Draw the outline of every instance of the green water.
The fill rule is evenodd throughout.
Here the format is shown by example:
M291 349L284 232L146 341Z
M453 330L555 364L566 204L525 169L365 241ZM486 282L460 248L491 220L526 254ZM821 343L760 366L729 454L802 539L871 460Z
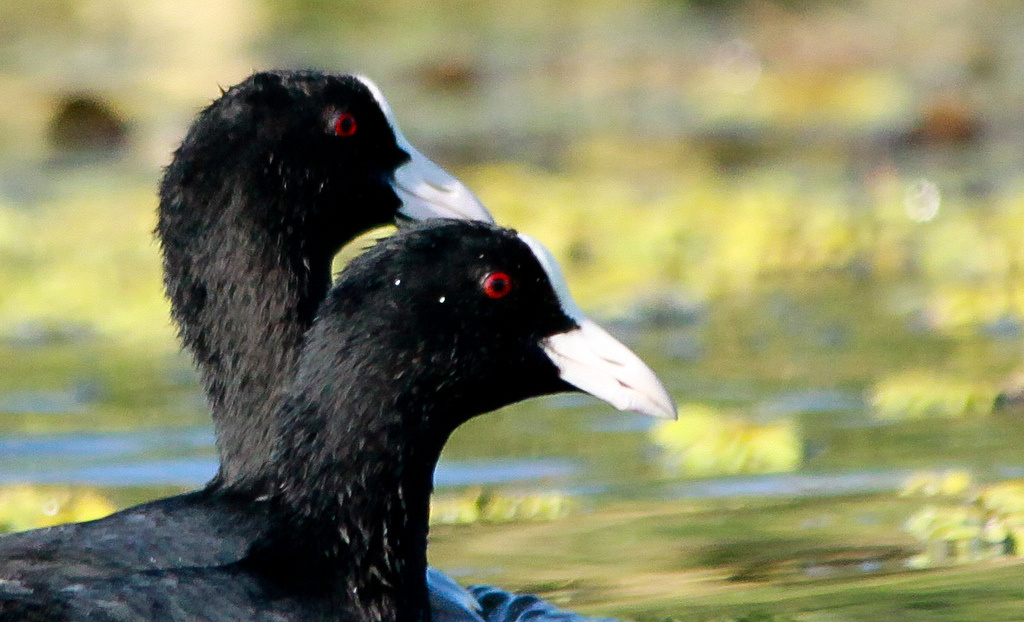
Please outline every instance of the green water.
M667 429L575 394L529 401L471 421L452 437L437 475L437 524L432 528L431 561L465 582L487 582L534 593L584 613L645 620L1020 620L1024 492L1011 488L1024 474L1024 408L1013 398L1024 383L1024 159L1021 12L1013 2L596 2L486 2L255 0L180 3L56 0L0 6L0 372L0 526L17 516L40 525L53 501L89 491L91 512L122 506L201 485L217 468L212 429L188 359L178 351L160 288L160 265L152 234L158 173L196 109L256 67L311 66L369 74L383 86L409 139L466 180L502 222L536 235L556 252L583 307L649 362L681 405L681 427ZM84 115L81 127L56 122L73 98L98 99L123 125ZM121 149L95 151L96 142L118 138Z
M799 434L801 461L792 472L775 474L737 473L696 479L663 471L648 422L581 396L556 396L517 405L467 423L450 441L439 476L439 496L448 501L481 491L495 497L554 495L568 500L564 513L520 516L517 520L433 527L431 561L466 582L486 582L540 594L563 606L595 614L644 619L883 619L898 614L913 619L1016 619L1012 604L1023 597L1013 555L960 565L955 558L915 571L907 565L928 547L903 528L908 518L929 504L952 508L970 505L971 491L946 496L898 495L915 472L957 469L972 473L976 486L1024 475L1020 414L1009 409L980 417L879 422L865 396L878 376L912 361L914 366L962 369L974 379L1002 381L1015 366L1020 337L939 337L856 311L853 301L865 301L864 285L829 278L810 291L774 288L740 301L720 301L699 311L645 313L607 323L659 371L680 403L701 403L756 426L792 421ZM100 490L119 506L198 484L213 465L212 437L187 358L131 356L94 336L74 343L7 345L0 405L5 411L0 446L10 451L0 474L5 481L73 482Z

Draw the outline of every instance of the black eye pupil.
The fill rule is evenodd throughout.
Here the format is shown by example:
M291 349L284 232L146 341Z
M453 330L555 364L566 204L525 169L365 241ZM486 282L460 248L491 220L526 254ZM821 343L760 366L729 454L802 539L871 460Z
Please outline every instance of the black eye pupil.
M484 280L483 285L484 293L491 298L500 298L508 294L511 288L511 280L506 273L490 273Z
M345 137L353 135L356 130L356 122L354 116L348 113L344 113L339 116L335 123L335 131L336 135Z

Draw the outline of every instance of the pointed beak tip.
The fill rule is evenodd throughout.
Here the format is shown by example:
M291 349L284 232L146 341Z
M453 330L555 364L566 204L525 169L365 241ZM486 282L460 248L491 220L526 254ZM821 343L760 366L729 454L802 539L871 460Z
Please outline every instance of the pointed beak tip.
M678 409L675 401L665 386L653 371L645 365L638 358L634 369L644 369L647 373L642 375L642 381L634 383L630 390L635 407L627 409L654 418L668 420L676 420L678 416Z
M678 410L674 401L670 397L666 395L666 401L654 403L646 407L639 407L632 410L643 415L649 416L653 418L665 420L678 420Z

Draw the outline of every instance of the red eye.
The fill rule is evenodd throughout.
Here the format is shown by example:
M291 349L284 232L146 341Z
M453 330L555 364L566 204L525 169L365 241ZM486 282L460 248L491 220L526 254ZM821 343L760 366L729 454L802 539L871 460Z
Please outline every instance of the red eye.
M511 291L512 287L511 279L507 274L500 272L495 272L487 275L483 280L481 285L484 292L487 296L493 299L501 298L507 295Z
M336 135L342 137L352 136L356 131L356 121L353 115L348 113L340 114L334 124L334 130Z

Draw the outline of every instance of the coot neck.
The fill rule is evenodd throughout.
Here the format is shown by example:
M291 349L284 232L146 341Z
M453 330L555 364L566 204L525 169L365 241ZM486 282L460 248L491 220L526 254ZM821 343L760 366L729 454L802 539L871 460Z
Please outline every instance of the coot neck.
M212 412L217 435L221 469L212 486L247 487L264 475L271 456L276 429L275 416L284 403L284 392L292 380L301 343L330 284L330 262L339 245L328 248L326 244L302 236L311 226L295 214L296 205L276 205L266 198L249 196L236 190L219 197L206 197L205 210L192 208L197 201L187 190L178 193L162 192L159 232L164 250L165 285L171 302L172 313L186 347L193 353Z
M247 563L256 565L260 573L292 591L305 591L310 597L347 612L354 620L380 622L430 622L430 610L426 583L429 504L434 469L451 429L439 430L426 422L435 404L425 403L422 396L385 395L385 374L376 374L365 360L355 365L361 379L355 388L343 378L353 378L333 363L331 373L342 379L334 384L321 375L287 407L275 460L277 465L268 536L255 545ZM344 396L344 402L334 400L332 396Z

